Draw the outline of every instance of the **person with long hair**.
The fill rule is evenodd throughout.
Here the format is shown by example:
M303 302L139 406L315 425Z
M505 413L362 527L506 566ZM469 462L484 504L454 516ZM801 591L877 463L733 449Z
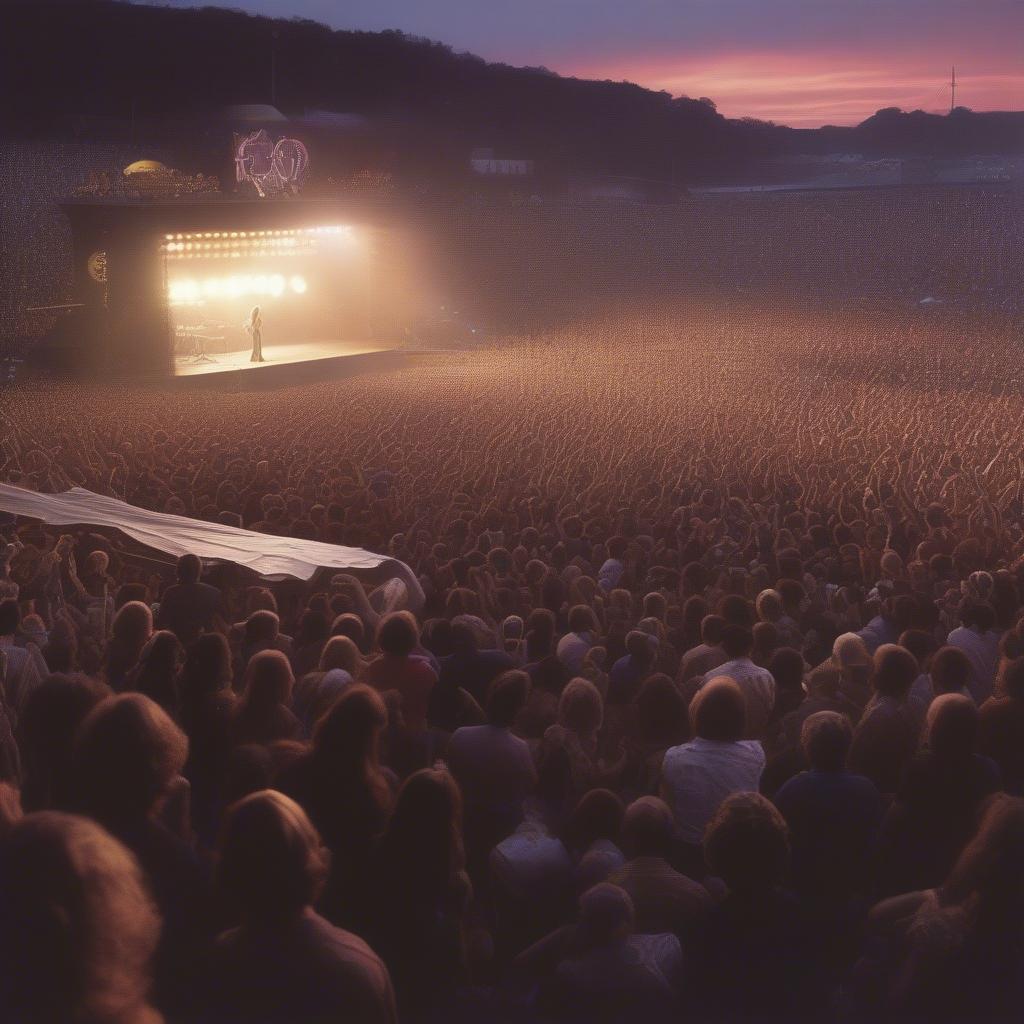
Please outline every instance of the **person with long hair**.
M250 335L252 342L251 362L264 362L262 351L262 337L263 321L259 305L253 307L247 320L243 325L244 330Z
M148 1003L151 963L162 925L136 860L125 847L89 819L53 812L40 812L26 816L6 834L0 848L0 1002L5 1020L31 1022L79 1021L94 1024L159 1024L161 1017Z
M300 723L290 708L294 678L287 657L278 650L262 650L250 659L245 672L242 695L234 710L230 728L232 744L237 745L248 743L269 743L279 740L298 738L301 730Z
M387 964L398 995L400 1009L414 1008L419 1012L449 1006L466 968L464 930L472 889L465 871L462 837L462 798L455 780L446 770L422 769L408 778L400 791L389 824L375 851L371 886L373 915L367 923L367 938Z
M220 633L208 633L200 636L188 650L179 680L180 724L189 739L189 754L183 773L191 785L191 806L193 826L204 844L212 848L217 828L217 815L220 809L220 789L228 761L230 746L230 726L236 699L231 687L233 675L231 648L226 638Z
M136 665L127 675L125 688L130 691L140 692L154 700L173 718L177 720L179 713L179 677L184 659L184 650L176 635L169 630L156 630L143 648Z
M296 799L308 814L334 857L324 905L328 916L356 924L361 908L357 897L351 892L368 869L371 849L386 827L393 800L392 788L379 760L380 739L388 718L382 697L373 689L363 685L351 685L315 725L311 749L283 772L278 787Z
M421 734L427 730L430 695L437 682L437 675L427 660L416 653L419 642L419 630L414 616L405 610L388 614L381 620L377 630L377 645L381 655L366 667L362 680L382 693L395 689L400 694L404 721L409 732Z
M361 1024L394 1024L396 1019L394 995L385 965L361 938L332 925L313 910L327 877L331 856L302 808L282 793L263 789L244 798L229 809L221 838L215 885L233 928L220 935L209 972L211 981L210 1019L251 1024L290 1024L295 1021L349 1020Z
M112 622L110 639L107 648L105 667L106 681L116 693L125 689L129 674L138 662L144 648L153 633L153 617L150 608L141 601L130 601L119 609Z
M103 826L135 854L149 882L164 921L155 964L157 1006L163 1011L185 1015L195 994L193 988L209 926L206 874L190 844L164 824L164 809L176 786L188 754L188 739L157 703L142 694L132 693L108 697L93 708L78 729L72 761L78 808Z

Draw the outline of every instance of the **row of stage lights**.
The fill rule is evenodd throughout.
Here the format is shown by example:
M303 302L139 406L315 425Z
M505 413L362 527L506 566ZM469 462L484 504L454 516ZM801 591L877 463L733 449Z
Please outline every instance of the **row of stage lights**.
M242 250L249 252L266 250L281 251L293 249L300 247L308 248L311 243L292 237L287 238L245 239L225 241L167 242L163 249L170 254L209 252L220 252Z
M217 239L235 240L248 239L281 238L299 236L345 235L351 234L351 228L347 226L321 226L312 228L250 231L186 233L166 234L165 241L172 242Z
M297 295L304 295L308 289L307 281L299 275L292 275L289 279L280 274L262 275L239 274L221 278L213 277L200 280L188 278L172 280L168 284L168 302L172 306L202 305L207 299L238 298L252 296L262 296L281 297L287 292Z
M351 237L351 228L344 226L322 226L313 228L240 232L213 232L166 234L162 251L172 259L207 258L237 258L243 255L294 255L301 251L308 251L315 246L318 236L342 236Z

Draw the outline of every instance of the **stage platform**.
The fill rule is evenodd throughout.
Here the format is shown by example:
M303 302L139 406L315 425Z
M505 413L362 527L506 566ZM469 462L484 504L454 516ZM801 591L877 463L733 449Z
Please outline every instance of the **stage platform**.
M263 363L251 362L251 349L224 352L210 351L206 360L200 361L185 357L175 358L174 381L182 386L242 389L286 386L336 378L391 368L404 362L403 351L378 342L360 341L317 340L290 345L263 345Z

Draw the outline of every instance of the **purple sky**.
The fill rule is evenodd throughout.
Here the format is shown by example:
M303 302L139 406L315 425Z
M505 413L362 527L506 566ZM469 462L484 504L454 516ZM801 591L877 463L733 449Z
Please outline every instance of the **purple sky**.
M960 83L958 102L975 109L1024 109L1024 0L613 0L235 0L225 5L275 16L302 16L341 28L376 29L393 28L435 39L486 58L521 65L543 65L562 74L632 81L679 95L710 96L727 116L755 116L797 126L856 123L885 105L938 111L949 106L949 69L955 62ZM195 0L170 0L171 6L200 6Z

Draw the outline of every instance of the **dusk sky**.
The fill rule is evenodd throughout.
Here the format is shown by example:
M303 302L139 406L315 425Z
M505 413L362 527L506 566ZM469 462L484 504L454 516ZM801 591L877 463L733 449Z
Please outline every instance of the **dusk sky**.
M237 0L223 5L275 16L301 16L342 28L374 30L392 28L435 39L489 59L519 65L543 65L564 75L630 81L677 95L710 96L727 117L754 116L796 126L856 123L885 105L938 111L948 109L950 65L956 64L959 82L958 103L976 110L1024 108L1024 0L616 0L315 0ZM196 0L171 0L171 6L201 6Z

